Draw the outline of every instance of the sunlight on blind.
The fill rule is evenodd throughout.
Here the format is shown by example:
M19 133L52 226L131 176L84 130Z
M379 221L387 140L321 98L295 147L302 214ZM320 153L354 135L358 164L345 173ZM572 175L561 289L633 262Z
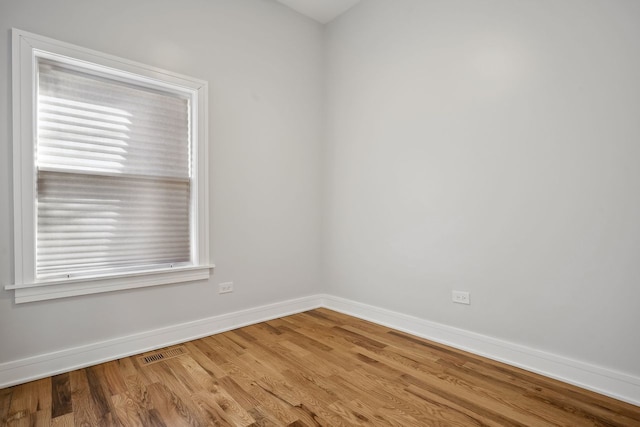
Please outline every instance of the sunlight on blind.
M37 184L38 188L37 213L37 272L39 276L81 274L104 270L146 268L150 266L190 262L190 175L189 100L185 97L66 68L42 59L38 68Z

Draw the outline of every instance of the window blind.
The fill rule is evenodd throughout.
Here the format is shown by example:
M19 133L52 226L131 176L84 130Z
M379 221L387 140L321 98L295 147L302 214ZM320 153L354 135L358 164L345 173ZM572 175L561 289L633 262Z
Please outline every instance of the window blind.
M36 272L38 276L62 275L70 276L102 271L146 269L169 264L183 263L191 261L190 206L191 178L189 104L187 97L135 82L111 78L72 68L47 60L40 60L38 65L36 162L37 166L37 197Z

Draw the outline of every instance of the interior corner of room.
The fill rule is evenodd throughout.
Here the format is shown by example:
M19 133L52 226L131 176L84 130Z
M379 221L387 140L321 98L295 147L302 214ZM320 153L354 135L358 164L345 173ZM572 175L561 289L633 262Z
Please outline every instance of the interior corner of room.
M329 3L278 0L88 1L7 0L0 6L0 388L321 306L443 343L640 405L640 220L640 2L621 0L493 1L369 0ZM206 280L16 304L13 290L4 289L14 281L14 237L12 148L11 27L209 81L209 149L208 170L210 261L217 267Z

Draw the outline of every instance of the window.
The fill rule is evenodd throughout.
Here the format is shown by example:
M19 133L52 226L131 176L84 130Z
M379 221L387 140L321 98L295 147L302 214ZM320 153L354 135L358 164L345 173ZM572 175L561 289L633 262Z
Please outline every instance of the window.
M191 78L13 29L14 197L15 285L5 287L14 290L17 303L107 291L207 279L210 273L208 246L207 157L207 83Z

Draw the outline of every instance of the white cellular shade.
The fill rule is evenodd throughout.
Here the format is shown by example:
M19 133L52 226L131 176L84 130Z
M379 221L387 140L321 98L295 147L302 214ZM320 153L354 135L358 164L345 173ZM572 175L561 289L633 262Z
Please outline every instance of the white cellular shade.
M93 272L143 269L191 262L190 213L190 162L189 101L187 97L66 68L50 61L40 60L38 68L37 119L37 213L36 272L39 277L89 274Z
M41 60L39 64L38 87L38 133L37 162L39 167L69 168L78 171L159 176L189 177L189 107L187 98L176 95L71 70Z

